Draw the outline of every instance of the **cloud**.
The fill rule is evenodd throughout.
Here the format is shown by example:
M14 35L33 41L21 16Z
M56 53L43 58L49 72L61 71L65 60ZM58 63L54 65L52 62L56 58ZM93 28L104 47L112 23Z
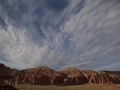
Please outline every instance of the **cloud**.
M114 55L118 56L120 49L120 45L118 44L120 41L119 37L120 38L118 34L120 34L119 25L120 21L119 17L120 13L118 8L119 8L120 5L118 3L116 6L115 2L117 1L111 2L106 2L104 3L100 1L96 1L92 0L92 2L86 2L86 4L82 9L81 11L76 14L71 16L70 18L71 18L64 26L63 32L71 34L72 37L69 39L71 43L70 44L75 51L79 52L81 53L77 56L79 60L83 59L83 61L81 62L80 60L80 63L90 61L91 63L90 65L86 65L81 68L88 68L88 66L90 67L89 68L93 69L104 66L105 63L106 67L109 66L110 65L106 63L108 62L115 61L115 60L119 60L119 58L115 58ZM97 63L99 64L96 67L92 66ZM109 60L106 58L111 57ZM103 63L100 62L104 59ZM104 70L105 68L105 67L103 68ZM111 56L112 54L112 58ZM101 65L102 64L104 65Z
M5 64L13 68L22 69L43 65L49 66L51 68L58 70L64 69L68 67L75 67L81 69L87 69L98 70L102 69L107 70L119 70L118 66L120 55L120 29L119 31L120 25L120 18L119 20L120 12L119 10L120 6L120 2L117 0L111 1L113 0L107 1L101 0L95 1L97 0L75 0L77 1L69 0L71 1L65 0L39 0L33 1L35 0L27 1L29 0L14 1L11 0L7 1L1 1L0 8L0 21L1 25L0 26L0 62Z

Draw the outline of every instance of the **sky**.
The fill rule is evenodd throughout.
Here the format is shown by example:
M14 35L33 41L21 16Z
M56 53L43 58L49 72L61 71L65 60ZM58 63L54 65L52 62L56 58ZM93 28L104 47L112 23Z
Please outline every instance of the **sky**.
M22 69L31 68L39 66L47 66L55 70L62 70L70 67L75 68L82 70L108 70L115 71L120 70L120 0L0 0L0 63L2 63L9 67L21 70Z

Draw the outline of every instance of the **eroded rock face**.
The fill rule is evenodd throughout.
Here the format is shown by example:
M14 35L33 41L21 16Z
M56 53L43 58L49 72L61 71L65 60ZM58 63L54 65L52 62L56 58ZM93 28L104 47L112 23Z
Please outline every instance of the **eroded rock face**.
M75 68L68 68L68 69L61 71L59 71L67 76L66 80L67 79L65 82L66 84L71 85L77 85L84 84L88 83L91 76L92 71L90 74L90 71L82 71Z
M31 74L35 76L46 75L50 77L55 76L59 74L60 73L56 71L49 68L50 67L44 66L39 67L41 66L33 68L23 70L21 71L23 75L27 74Z
M44 85L80 85L85 84L98 83L107 84L116 83L120 83L120 73L118 70L117 72L103 71L96 72L91 70L84 70L82 71L75 68L69 68L58 72L58 71L53 70L46 66L44 66L33 68L22 70L21 71L14 69L9 68L2 64L0 64L0 84L5 85L22 84L27 84Z
M13 69L10 68L5 66L5 65L0 63L0 84L2 84L3 85L5 80L7 80L11 78L20 74L21 72L19 70Z
M42 75L38 77L35 76L34 79L34 84L39 85L50 85L50 80L51 78L46 75Z
M120 71L101 71L110 75L116 76L120 78Z
M19 70L13 69L10 68L5 66L4 64L0 64L0 76L16 76L20 74L21 72Z
M34 75L30 74L26 74L26 75L15 76L10 79L4 81L5 84L7 85L20 84L34 84Z
M50 81L51 85L63 85L64 81L64 77L62 76L56 76L52 77Z
M89 80L90 85L92 83L97 83L108 84L112 84L112 83L116 84L120 83L120 79L115 75L111 75L104 72L100 72L96 73L93 73L90 79Z

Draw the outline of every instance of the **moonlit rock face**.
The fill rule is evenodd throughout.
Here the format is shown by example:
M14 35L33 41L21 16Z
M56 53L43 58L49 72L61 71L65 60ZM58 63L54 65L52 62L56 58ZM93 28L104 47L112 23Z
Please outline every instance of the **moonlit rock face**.
M17 69L22 69L31 68L39 66L47 66L53 69L57 70L61 70L70 67L78 68L82 70L120 70L119 66L120 60L120 4L120 0L34 0L5 0L0 0L0 63L3 63L8 66Z

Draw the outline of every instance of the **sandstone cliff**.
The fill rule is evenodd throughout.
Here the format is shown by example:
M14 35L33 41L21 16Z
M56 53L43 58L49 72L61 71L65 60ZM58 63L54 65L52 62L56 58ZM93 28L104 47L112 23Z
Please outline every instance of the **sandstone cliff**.
M0 63L0 76L16 76L20 74L20 71L15 69L10 69L12 68L7 67L3 64Z
M7 80L11 78L20 74L21 72L19 70L13 69L10 68L5 66L5 65L0 63L0 84L2 84L4 80Z
M106 84L110 84L114 83L115 84L120 83L120 72L118 71L114 72L108 71L101 71L97 72L90 70L79 70L75 68L68 68L64 70L60 71L56 71L46 66L40 66L42 67L38 66L40 67L31 68L19 71L20 70L12 69L10 68L5 66L4 64L0 64L0 84L12 85L13 84L27 84L44 85L77 85L86 84L97 83Z
M45 75L49 76L50 77L59 75L59 72L55 71L56 70L53 70L46 66L38 66L40 67L31 68L23 70L20 72L24 75L27 74L31 74L36 76Z

